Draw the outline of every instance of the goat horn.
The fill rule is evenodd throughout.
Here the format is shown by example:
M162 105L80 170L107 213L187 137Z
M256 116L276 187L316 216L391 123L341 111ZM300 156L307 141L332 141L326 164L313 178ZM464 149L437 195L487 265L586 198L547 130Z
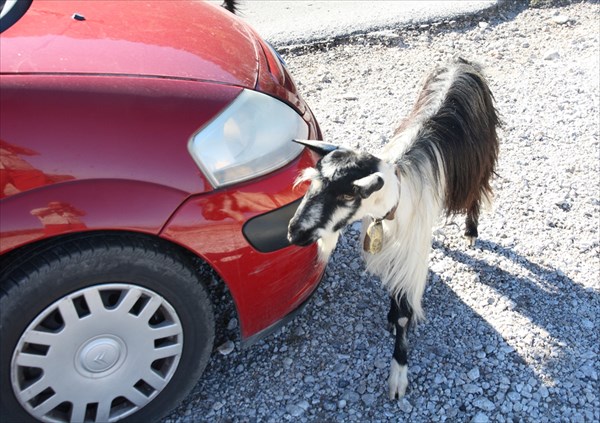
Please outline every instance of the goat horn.
M321 141L315 140L302 140L294 139L293 141L300 144L304 145L313 151L323 156L331 152L340 148L338 146Z

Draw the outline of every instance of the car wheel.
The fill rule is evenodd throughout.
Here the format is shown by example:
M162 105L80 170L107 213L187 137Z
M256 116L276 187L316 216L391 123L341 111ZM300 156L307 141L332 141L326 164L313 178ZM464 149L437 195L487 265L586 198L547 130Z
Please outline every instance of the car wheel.
M3 274L0 283L0 368L3 421L28 421L33 419L56 422L81 421L103 422L120 420L155 421L172 409L189 393L207 365L214 341L214 317L207 293L201 282L184 260L178 260L179 251L142 237L104 235L67 241L31 254Z

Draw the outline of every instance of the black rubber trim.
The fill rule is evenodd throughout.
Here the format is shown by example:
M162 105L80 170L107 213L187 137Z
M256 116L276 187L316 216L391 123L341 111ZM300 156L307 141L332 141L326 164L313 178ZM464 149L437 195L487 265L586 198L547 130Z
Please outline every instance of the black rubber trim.
M288 223L295 213L302 199L301 198L291 203L262 215L254 217L246 222L242 229L243 234L252 247L260 252L265 253L272 252L290 246L287 236Z

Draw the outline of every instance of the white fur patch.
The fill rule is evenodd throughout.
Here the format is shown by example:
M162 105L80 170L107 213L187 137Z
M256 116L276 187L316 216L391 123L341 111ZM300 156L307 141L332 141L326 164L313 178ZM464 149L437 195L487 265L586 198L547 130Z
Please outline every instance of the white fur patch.
M390 372L388 381L389 393L389 398L392 400L396 398L396 396L400 399L404 396L408 385L408 369L407 365L401 365L393 358L390 367Z
M323 262L327 262L332 253L336 246L339 236L339 231L334 233L328 233L321 236L317 242L319 255L319 259Z
M321 174L324 178L331 179L332 179L335 173L338 170L338 166L325 160L321 162Z
M466 240L467 246L471 248L474 248L477 238L478 237L470 236L465 236Z
M408 148L409 148L416 138L424 122L436 113L442 105L446 97L448 92L457 77L456 69L451 69L439 75L437 81L428 86L430 93L424 108L420 110L419 114L412 119L409 126L401 133L392 139L384 148L384 154L391 159L390 162L394 162L396 158L401 157Z
M317 177L319 173L318 172L315 168L305 168L296 179L293 186L295 188L304 182L309 181L313 182L317 182L316 177Z
M347 219L352 212L352 208L347 206L338 206L327 223L326 227L324 229L324 233L333 232L335 227L339 223ZM350 223L352 222L347 222Z
M399 193L398 207L393 221L386 220L382 222L384 233L382 251L377 254L363 254L368 271L380 277L382 283L394 297L405 295L413 311L413 320L418 321L424 318L421 302L426 283L431 246L432 228L441 213L443 206L442 200L443 196L442 187L434 182L433 171L425 168L425 174L407 173L400 175L400 186L395 186L396 193L390 191L387 181L378 197L385 199L395 195L396 200ZM384 207L371 205L370 210L377 210L382 218L391 206ZM368 225L363 222L363 240L365 229Z
M379 178L383 179L384 175L380 172L376 172L372 174L360 179L354 181L353 184L361 188L365 188L369 187L377 182Z
M370 216L377 219L383 218L390 210L398 204L400 193L400 188L398 179L395 173L395 168L391 165L382 162L379 166L379 171L361 180L372 177L379 177L383 179L384 183L383 187L361 202L361 206L356 213L356 221L366 216ZM368 225L362 229L368 228Z
M427 117L433 116L439 110L443 103L449 90L455 81L457 73L456 68L451 68L451 69L439 75L438 80L428 86L431 93L431 101L428 101L429 106L426 110Z
M313 204L306 212L300 226L302 230L308 230L314 228L319 220L322 212L323 208L322 204Z
M346 219L352 211L350 207L342 207L337 208L324 228L318 230L319 242L318 240L319 254L319 258L323 261L327 261L334 250L337 244L341 230L334 231L334 227L340 222Z
M416 137L421 127L421 123L416 125L413 125L394 138L387 144L385 146L383 150L385 155L391 157L401 157L410 146L413 141Z
M406 317L402 317L398 319L398 325L402 327L403 328L405 328L407 324L409 319Z

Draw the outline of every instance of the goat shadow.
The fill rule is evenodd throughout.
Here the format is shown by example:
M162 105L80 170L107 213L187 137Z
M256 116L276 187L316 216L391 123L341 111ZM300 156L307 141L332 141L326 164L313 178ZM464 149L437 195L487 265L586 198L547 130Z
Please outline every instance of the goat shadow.
M515 305L511 311L530 320L532 324L547 331L558 354L554 357L530 357L528 349L514 349L514 334L500 333L484 315L473 308L436 273L432 270L424 300L427 322L414 328L410 336L409 391L403 401L389 401L385 381L393 342L385 323L388 302L385 290L380 287L375 277L367 276L360 256L357 230L342 237L339 254L348 255L347 260L331 259L323 282L304 312L280 332L246 350L237 349L227 356L214 354L203 377L187 400L171 417L171 422L189 410L194 421L258 421L262 415L266 421L282 421L290 417L287 406L308 397L312 405L305 412L305 418L314 421L351 421L357 417L349 412L360 412L363 421L397 421L403 416L408 421L439 421L443 416L450 421L470 421L478 413L482 395L494 403L494 409L488 414L493 421L499 416L513 415L514 421L533 421L529 409L522 409L531 396L542 395L542 385L546 386L547 398L539 403L539 421L567 421L560 414L574 408L573 402L578 400L568 388L575 384L588 384L595 393L598 382L577 374L586 362L594 361L598 349L596 333L586 337L576 336L584 330L571 331L573 326L587 319L596 324L600 299L598 293L583 288L560 271L537 264L508 248L489 241L479 240L475 251L463 252L435 241L433 250L458 265L463 265L478 273L481 282ZM510 397L521 389L524 396L514 404ZM274 396L272 386L286 387L286 391ZM242 415L249 407L255 410L254 418ZM473 378L469 375L476 366L482 374ZM336 404L343 399L348 405L340 409ZM465 277L465 270L458 270L455 277ZM515 275L505 261L515 265ZM495 265L495 258L502 259L502 265ZM583 307L573 307L574 299ZM585 413L594 405L587 403ZM374 287L372 293L363 284ZM432 397L442 401L429 403Z
M561 378L565 376L564 366L576 373L583 363L582 357L598 357L598 315L600 308L600 294L590 288L583 287L564 274L561 270L543 266L533 262L509 248L488 240L478 239L476 248L499 256L526 270L530 275L515 274L487 261L475 254L468 254L463 251L452 249L438 242L434 242L434 247L457 263L461 263L469 267L479 275L479 282L484 284L512 303L512 311L525 317L538 327L546 331L551 338L550 342L560 353L546 357L542 361L543 374L553 379L559 384ZM589 333L589 336L581 336L582 333Z

